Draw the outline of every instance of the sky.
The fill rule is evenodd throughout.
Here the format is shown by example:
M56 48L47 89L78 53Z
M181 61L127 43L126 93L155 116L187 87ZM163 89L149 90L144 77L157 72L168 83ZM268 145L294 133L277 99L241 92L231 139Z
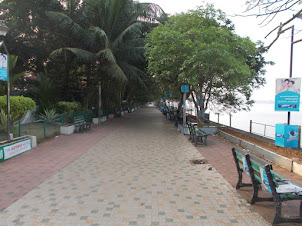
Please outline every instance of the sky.
M233 23L235 26L235 33L243 37L249 37L255 42L259 40L263 42L267 45L276 37L276 32L272 34L265 40L265 36L274 28L277 27L280 23L288 20L295 13L288 11L278 15L275 19L266 26L260 25L263 19L263 17L256 18L255 16L246 17L234 16L237 15L249 15L243 12L248 8L245 4L246 0L233 0L231 1L223 0L146 0L138 0L141 2L149 2L158 4L168 14L174 14L196 9L197 6L205 5L207 3L213 3L216 9L221 9ZM274 101L275 97L275 90L276 78L288 78L290 69L290 57L291 41L290 39L291 33L290 29L282 34L275 44L270 48L268 52L264 55L267 61L272 61L276 64L272 66L266 66L266 72L265 77L267 82L265 86L259 89L254 91L252 98L257 101ZM298 78L302 76L301 64L302 50L302 42L294 44L293 53L293 70L292 77ZM302 39L302 32L298 32L302 29L302 20L296 18L293 23L289 24L286 28L294 24L295 26L295 30L294 41Z

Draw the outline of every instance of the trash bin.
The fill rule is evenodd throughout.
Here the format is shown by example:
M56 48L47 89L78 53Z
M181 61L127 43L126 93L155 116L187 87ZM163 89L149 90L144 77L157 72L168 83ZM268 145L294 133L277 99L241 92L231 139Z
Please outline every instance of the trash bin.
M119 118L123 117L122 116L122 112L119 112L118 115Z
M298 142L299 134L298 125L277 124L276 124L275 140L275 144L276 146L287 147L298 147Z

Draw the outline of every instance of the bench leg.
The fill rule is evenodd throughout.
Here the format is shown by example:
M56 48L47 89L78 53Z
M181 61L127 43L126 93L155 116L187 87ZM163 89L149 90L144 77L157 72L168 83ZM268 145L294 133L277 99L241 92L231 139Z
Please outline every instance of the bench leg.
M250 203L253 204L254 204L258 196L258 193L259 187L256 185L257 186L253 185L253 192L252 197Z
M207 136L205 136L204 139L204 145L207 146Z
M299 215L302 219L302 200L300 203Z
M281 223L282 221L281 213L282 205L282 204L279 200L276 204L275 202L275 212L274 217L272 222L273 226L275 224Z

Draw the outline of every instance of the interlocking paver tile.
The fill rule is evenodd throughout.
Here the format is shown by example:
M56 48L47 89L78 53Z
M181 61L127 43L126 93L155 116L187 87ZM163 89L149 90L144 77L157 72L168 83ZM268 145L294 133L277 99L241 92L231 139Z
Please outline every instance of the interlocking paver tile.
M62 168L0 213L0 225L13 222L23 223L28 225L37 223L64 225L70 224L113 225L198 225L233 224L237 222L241 225L246 225L251 222L255 225L265 225L269 224L256 212L252 212L251 207L223 177L209 164L195 166L191 164L190 160L204 158L191 143L175 129L174 125L165 118L154 108L144 108L132 114L128 121L123 121L120 126L108 134L79 155L69 164ZM77 139L88 139L89 135L84 133L77 135ZM38 216L36 217L20 218L21 216ZM226 208L239 206L240 203L240 208ZM53 151L50 146L47 151ZM60 151L64 153L62 146ZM64 146L64 141L60 144Z

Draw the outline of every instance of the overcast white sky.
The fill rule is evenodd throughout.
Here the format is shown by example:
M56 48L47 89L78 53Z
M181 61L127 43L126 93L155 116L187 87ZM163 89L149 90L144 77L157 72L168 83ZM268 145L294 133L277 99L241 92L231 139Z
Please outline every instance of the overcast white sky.
M262 18L250 17L234 17L235 14L243 14L246 8L245 0L234 0L230 1L222 0L204 0L206 1L198 0L138 0L141 2L151 2L160 5L166 13L172 14L184 12L191 9L196 9L197 6L204 5L207 3L213 3L215 7L225 12L235 25L235 32L239 35L244 37L249 36L254 42L260 40L267 44L269 44L271 40L275 38L276 33L270 35L268 39L263 38L281 22L284 22L290 18L295 12L287 12L276 17L271 23L264 27L260 25ZM275 82L276 78L285 78L289 77L290 61L290 39L291 31L286 31L270 49L266 55L266 60L275 62L275 65L266 67L267 72L265 76L267 81L267 84L259 90L254 91L253 100L275 100ZM302 77L302 72L301 68L302 64L301 58L302 52L302 42L294 44L293 67L293 77ZM296 31L294 40L302 39L302 33L297 31L302 28L302 20L296 19L294 22Z

